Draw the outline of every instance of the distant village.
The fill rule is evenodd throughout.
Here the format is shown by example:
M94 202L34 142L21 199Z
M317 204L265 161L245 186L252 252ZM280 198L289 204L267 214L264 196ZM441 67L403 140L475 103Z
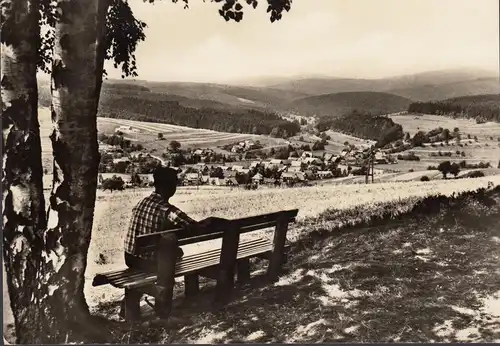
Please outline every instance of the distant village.
M184 186L212 185L217 186L241 186L252 190L262 185L279 186L292 186L309 185L312 181L338 178L353 175L366 175L367 152L371 148L348 145L338 154L308 150L310 146L303 146L288 144L284 147L267 151L257 142L247 140L222 147L231 155L225 155L215 152L212 148L180 149L180 143L170 143L171 149L158 157L135 148L127 150L127 145L109 145L110 137L99 143L102 158L100 167L99 184L112 177L121 179L125 187L147 186L152 184L152 172L159 163L177 169L180 183ZM397 162L391 156L380 150L372 152L374 164L387 164ZM373 175L382 174L383 170L373 169ZM120 128L121 133L132 129Z

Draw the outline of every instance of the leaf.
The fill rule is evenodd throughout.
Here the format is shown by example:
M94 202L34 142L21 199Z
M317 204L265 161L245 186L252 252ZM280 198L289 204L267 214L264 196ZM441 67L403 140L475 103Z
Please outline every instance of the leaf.
M266 12L268 13L272 10L272 6L269 5Z
M237 11L241 11L243 7L242 6L240 3L237 3L235 6L235 10Z

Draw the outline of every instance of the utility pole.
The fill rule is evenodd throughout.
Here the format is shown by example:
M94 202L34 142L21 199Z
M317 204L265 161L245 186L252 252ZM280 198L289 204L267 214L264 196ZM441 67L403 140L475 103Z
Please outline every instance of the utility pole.
M372 154L371 159L371 171L372 183L374 183L374 154Z

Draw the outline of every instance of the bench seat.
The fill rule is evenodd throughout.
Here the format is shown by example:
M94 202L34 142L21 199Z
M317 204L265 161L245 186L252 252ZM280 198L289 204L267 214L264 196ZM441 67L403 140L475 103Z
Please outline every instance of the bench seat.
M124 269L98 274L94 277L92 286L97 286L109 284L118 288L133 289L154 284L157 278L156 273L148 273L136 269L126 268ZM191 273L195 273L211 267L216 266L220 263L221 252L221 248L216 248L211 250L184 256L180 261L176 263L175 276L180 277ZM258 239L244 240L239 243L237 258L239 260L252 257L260 256L265 257L272 249L272 240L261 238Z

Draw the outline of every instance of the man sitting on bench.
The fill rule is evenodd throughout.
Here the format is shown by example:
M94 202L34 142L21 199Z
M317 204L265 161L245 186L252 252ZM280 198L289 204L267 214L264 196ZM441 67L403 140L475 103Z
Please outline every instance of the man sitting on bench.
M135 268L147 271L156 271L157 264L155 251L138 254L136 252L136 236L154 233L176 228L194 226L198 223L168 201L175 194L178 182L177 171L171 168L163 167L158 167L154 172L153 176L155 189L153 193L143 199L133 208L132 215L128 231L125 240L125 262L128 267ZM182 257L183 253L179 247L178 257Z

